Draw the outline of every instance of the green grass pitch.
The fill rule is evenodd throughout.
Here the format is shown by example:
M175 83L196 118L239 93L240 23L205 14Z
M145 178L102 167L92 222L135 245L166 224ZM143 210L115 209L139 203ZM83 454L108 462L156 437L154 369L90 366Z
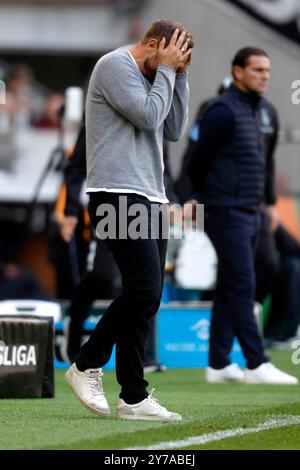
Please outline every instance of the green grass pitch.
M156 389L155 395L163 405L182 414L184 419L181 423L168 424L156 422L130 421L118 420L115 414L119 388L116 382L114 372L106 372L104 376L104 385L111 408L111 418L101 418L87 411L77 400L63 378L64 371L60 370L56 371L56 395L54 399L0 400L0 449L20 449L101 450L114 450L137 446L141 447L154 445L160 442L173 441L215 432L238 428L254 428L260 423L288 416L300 416L300 386L279 386L228 384L213 385L204 383L204 369L171 369L166 372L147 374L150 386ZM300 449L300 424L252 433L241 436L229 437L203 445L188 446L183 449ZM271 351L272 360L276 365L300 378L300 365L293 365L291 361L292 351Z

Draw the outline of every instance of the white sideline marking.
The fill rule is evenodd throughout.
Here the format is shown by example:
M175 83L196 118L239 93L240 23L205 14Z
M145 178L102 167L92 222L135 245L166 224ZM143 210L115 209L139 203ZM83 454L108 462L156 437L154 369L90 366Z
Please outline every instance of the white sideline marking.
M263 423L259 424L255 427L249 428L238 428L214 432L175 441L168 441L162 442L145 447L137 447L127 448L123 450L164 450L187 447L193 445L201 445L231 437L244 435L287 426L300 424L300 416L288 416L277 419L272 419Z

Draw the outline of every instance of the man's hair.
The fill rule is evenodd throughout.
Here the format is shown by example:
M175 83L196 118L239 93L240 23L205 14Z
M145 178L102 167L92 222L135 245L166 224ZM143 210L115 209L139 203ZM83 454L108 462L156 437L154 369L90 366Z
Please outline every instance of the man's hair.
M260 56L269 58L268 54L263 50L259 48L250 47L246 47L239 50L234 57L232 61L232 68L235 66L240 66L238 67L244 68L248 65L250 56Z
M189 44L188 48L192 48L194 45L192 34L184 27L184 25L174 20L162 19L164 20L159 20L152 23L152 24L145 33L142 39L141 38L141 42L144 46L150 39L156 39L159 43L164 36L166 39L166 46L168 45L173 34L175 29L179 29L179 32L186 31L188 35L189 40Z

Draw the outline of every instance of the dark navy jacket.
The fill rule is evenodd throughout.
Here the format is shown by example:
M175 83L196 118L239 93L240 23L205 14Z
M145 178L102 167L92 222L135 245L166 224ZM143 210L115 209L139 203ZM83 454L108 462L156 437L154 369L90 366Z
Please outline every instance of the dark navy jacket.
M265 99L256 94L242 92L233 84L229 89L217 98L205 112L201 122L200 137L193 149L193 153L189 167L189 173L194 185L200 193L200 199L204 204L217 206L234 207L239 207L256 211L262 203L273 204L275 200L273 180L274 169L273 158L273 152L278 131L276 111ZM270 163L267 158L271 153Z

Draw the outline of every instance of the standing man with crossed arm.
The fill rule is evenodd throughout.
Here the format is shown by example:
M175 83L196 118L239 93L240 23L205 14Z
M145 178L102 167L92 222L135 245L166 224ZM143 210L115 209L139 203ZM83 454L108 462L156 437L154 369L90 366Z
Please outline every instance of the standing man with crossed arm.
M139 42L131 47L121 47L102 57L96 65L90 80L86 106L87 160L87 191L90 196L89 213L95 228L101 219L96 213L100 205L108 204L114 208L119 221L119 198L126 196L127 211L138 202L145 208L147 215L148 236L152 230L151 211L153 205L163 205L167 203L163 181L163 155L162 148L163 136L172 141L178 141L186 128L188 115L188 95L187 68L190 63L193 44L192 38L183 25L171 20L161 20L153 23ZM145 344L148 336L150 319L158 310L162 292L167 241L160 233L156 238L131 238L129 233L125 239L118 236L118 230L116 238L110 236L105 240L117 263L122 277L123 291L111 304L95 328L88 342L83 345L79 354L66 374L66 379L81 402L91 411L99 415L108 415L110 411L103 389L102 380L102 367L107 363L116 343L116 375L121 388L118 406L118 417L125 419L176 421L181 420L180 414L170 412L158 403L146 389L148 384L143 375L145 356Z

